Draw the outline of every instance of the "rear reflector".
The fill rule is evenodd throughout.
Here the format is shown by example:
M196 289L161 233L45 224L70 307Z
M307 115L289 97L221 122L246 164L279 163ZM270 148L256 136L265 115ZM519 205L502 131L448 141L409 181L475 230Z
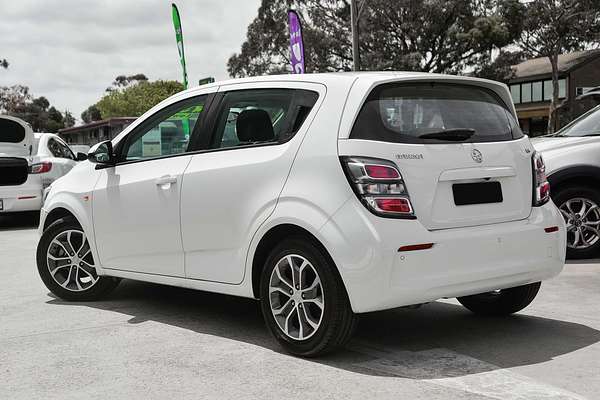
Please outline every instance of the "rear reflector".
M36 198L38 196L20 196L22 197L17 197L17 200L21 200L32 199Z
M412 251L419 250L424 250L429 249L433 247L434 243L426 243L424 244L410 245L399 247L398 252Z
M377 209L384 212L388 212L409 214L412 213L410 202L405 198L371 198L375 204Z
M544 228L545 232L548 233L556 232L560 229L559 228L558 226L551 226L553 227L548 227Z

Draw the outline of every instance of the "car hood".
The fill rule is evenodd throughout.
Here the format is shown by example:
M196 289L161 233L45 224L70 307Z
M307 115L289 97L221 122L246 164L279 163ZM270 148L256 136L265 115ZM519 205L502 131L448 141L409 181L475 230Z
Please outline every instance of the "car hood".
M543 153L552 152L558 152L572 148L572 147L583 146L589 143L600 141L600 137L558 137L547 136L543 137L531 138L531 142L536 150Z

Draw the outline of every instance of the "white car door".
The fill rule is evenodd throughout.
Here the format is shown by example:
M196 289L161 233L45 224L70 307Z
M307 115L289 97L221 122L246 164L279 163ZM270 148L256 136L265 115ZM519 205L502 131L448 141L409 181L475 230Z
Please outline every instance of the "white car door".
M309 122L304 120L315 118L311 110L325 90L322 85L290 84L280 86L276 83L269 83L270 87L257 88L256 84L229 85L222 88L215 102L220 106L209 117L203 135L210 136L202 153L194 154L184 176L181 203L182 232L186 274L188 278L236 284L243 280L247 250L252 236L273 211Z
M201 117L207 95L187 99L164 108L136 127L114 147L118 165L102 170L93 194L93 213L96 242L101 264L106 268L171 276L184 276L184 265L180 226L180 196L182 184L182 175L191 158L187 151L189 141L197 121Z

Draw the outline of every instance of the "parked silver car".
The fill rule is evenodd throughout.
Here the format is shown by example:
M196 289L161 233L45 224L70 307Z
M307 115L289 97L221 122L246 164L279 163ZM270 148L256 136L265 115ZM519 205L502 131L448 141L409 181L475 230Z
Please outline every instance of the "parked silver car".
M552 198L561 211L567 225L567 258L589 258L600 255L600 105L583 115L556 133L537 138L532 138L532 142L537 151L541 152L545 161L548 178L551 185Z

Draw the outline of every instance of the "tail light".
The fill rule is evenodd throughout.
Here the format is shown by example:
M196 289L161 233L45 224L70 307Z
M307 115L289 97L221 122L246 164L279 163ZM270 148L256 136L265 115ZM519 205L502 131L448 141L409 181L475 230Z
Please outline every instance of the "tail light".
M352 188L361 202L373 213L380 216L411 219L415 218L409 195L402 177L395 164L389 160L359 157L341 157L342 165Z
M50 162L42 162L40 163L32 164L30 168L30 173L33 174L38 174L45 173L50 171L52 167L52 163Z
M547 179L545 165L541 154L534 152L532 157L533 171L533 206L540 206L548 202L550 195L550 185Z

